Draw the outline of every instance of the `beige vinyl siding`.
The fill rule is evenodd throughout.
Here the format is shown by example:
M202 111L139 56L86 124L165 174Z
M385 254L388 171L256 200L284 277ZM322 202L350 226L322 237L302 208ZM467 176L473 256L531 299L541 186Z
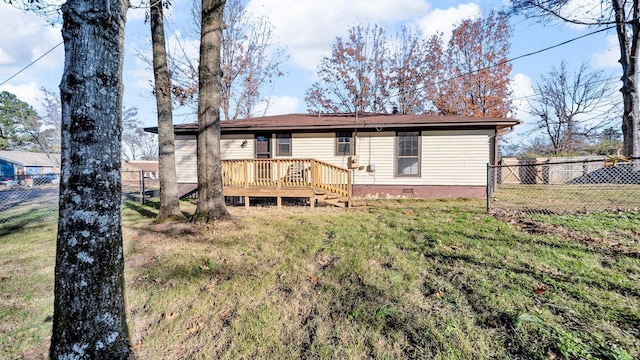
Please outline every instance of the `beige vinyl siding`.
M358 132L356 140L356 153L359 157L359 164L365 168L362 170L355 170L354 184L403 184L404 179L394 179L394 156L395 132L382 131L380 132ZM375 165L376 170L372 172L367 170L370 165Z
M242 159L253 159L255 156L255 142L253 134L234 134L232 135L221 135L221 157L223 160ZM247 144L243 149L242 144L246 140Z
M304 133L300 134L296 133L292 134L292 158L305 158L320 160L336 166L347 167L348 160L348 156L335 156L335 140L336 142L335 132L323 133L306 134Z
M396 131L392 132L358 133L356 152L359 156L360 164L364 169L355 171L354 184L405 185L476 185L482 186L486 184L486 165L489 161L490 151L490 138L495 133L491 130L454 130L450 131L421 131L422 138L421 163L420 177L395 177L395 170L395 137ZM376 165L376 170L372 172L366 170L370 164Z
M177 183L197 183L197 144L195 135L176 135L174 140L175 148L176 172Z
M448 131L421 131L421 177L395 177L395 131L365 132L354 133L355 146L362 170L354 170L353 184L404 185L486 185L486 165L489 161L491 152L490 140L494 134L494 130L452 130ZM292 158L315 159L346 168L348 164L348 156L335 156L335 132L328 133L292 133ZM197 182L196 136L178 135L176 139L176 167L178 182ZM244 135L223 135L221 139L222 159L252 159L255 155L255 140L252 134ZM276 139L272 138L272 152L275 159ZM368 171L368 165L375 165L376 170L372 172ZM247 146L242 148L242 143L247 140Z
M429 185L486 185L486 167L490 160L490 140L495 132L491 130L459 130L457 131L426 131L422 133L422 177Z

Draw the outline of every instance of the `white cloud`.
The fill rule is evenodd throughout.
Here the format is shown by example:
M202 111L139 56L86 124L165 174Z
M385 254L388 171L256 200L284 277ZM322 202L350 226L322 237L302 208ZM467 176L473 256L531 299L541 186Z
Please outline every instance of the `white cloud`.
M4 49L0 49L0 65L4 65L11 64L15 61L11 55L7 53Z
M176 31L168 37L167 42L167 48L168 54L172 55L176 57L181 57L186 56L189 60L194 62L196 68L199 57L199 39L189 39L183 35L181 31Z
M352 0L348 1L342 0L307 1L291 0L251 0L247 5L247 10L254 15L267 17L275 28L274 35L286 44L291 56L291 61L297 66L309 71L315 71L317 65L322 56L329 54L330 47L337 37L346 35L349 27L358 24L377 24L382 26L391 25L398 21L415 19L430 9L430 4L423 0Z
M0 12L0 33L5 34L5 36L0 37L0 48L6 53L10 55L17 65L25 65L43 54L62 41L60 27L48 25L46 19L38 16L33 13L24 13L2 2L0 6L4 8ZM62 49L58 48L55 54L51 54L39 61L39 65L56 63L56 60L64 59Z
M297 98L289 96L271 96L268 103L262 103L258 104L255 112L255 116L265 116L286 114L295 113L298 107L299 101Z
M148 10L146 7L142 8L134 7L136 8L130 8L127 12L127 24L128 24L132 21L145 21L146 19L146 14Z
M15 86L10 84L7 84L0 86L0 91L6 91L16 95L18 99L27 103L33 107L38 111L41 111L41 101L44 97L44 95L40 89L39 85L34 82L30 82L22 85Z
M476 3L459 4L458 6L445 9L435 9L428 14L417 21L417 25L424 35L429 36L442 32L444 44L447 44L451 36L453 29L463 20L472 18L475 19L481 16L480 8Z
M609 6L604 6L600 0L569 0L566 6L564 6L561 15L566 18L584 22L591 23L595 20L605 19L611 14ZM577 29L584 29L588 26L571 23L566 23L571 27Z
M64 60L64 50L62 45L58 46L51 52L18 74L19 71L59 44L62 40L59 26L47 25L47 20L30 12L22 12L1 1L0 6L0 33L4 34L0 39L0 83L16 75L4 86L5 90L14 89L27 92L15 95L35 106L39 101L35 100L35 93L39 93L39 87L55 88L60 81Z
M612 67L619 68L620 51L617 36L613 35L607 37L607 42L606 49L597 52L593 55L595 67L600 68L607 68Z
M514 101L513 104L516 109L513 116L518 119L522 119L528 116L528 113L526 112L527 102L527 97L534 95L533 85L530 77L526 75L521 73L516 73L511 80L511 88L513 92L513 97Z

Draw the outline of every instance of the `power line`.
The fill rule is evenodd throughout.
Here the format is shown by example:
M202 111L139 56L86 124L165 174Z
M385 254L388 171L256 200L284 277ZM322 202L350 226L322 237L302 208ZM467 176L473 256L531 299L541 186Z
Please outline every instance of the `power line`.
M30 63L13 75L1 83L0 82L0 86L4 85L5 84L21 73L33 65L51 52L62 44L64 42L60 42L42 55Z
M615 28L615 26L611 26L604 28L573 38L557 44L538 50L512 58L501 61L495 64L490 65L480 69L474 70L455 76L437 81L436 82L428 83L420 87L418 87L414 90L423 90L429 86L439 85L443 83L487 70L510 62L541 53L567 44L580 39L602 32Z

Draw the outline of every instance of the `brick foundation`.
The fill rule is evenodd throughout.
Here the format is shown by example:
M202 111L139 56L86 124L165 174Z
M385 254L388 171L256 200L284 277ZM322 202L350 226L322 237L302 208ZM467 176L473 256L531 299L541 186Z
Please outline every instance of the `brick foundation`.
M352 194L354 197L367 198L486 198L486 186L456 186L416 185L354 185Z

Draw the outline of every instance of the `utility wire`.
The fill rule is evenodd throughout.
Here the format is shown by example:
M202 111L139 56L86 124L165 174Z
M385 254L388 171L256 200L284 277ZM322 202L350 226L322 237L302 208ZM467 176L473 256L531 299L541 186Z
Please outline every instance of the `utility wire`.
M64 42L60 42L42 55L30 63L13 75L11 76L7 79L3 81L0 85L1 86L5 84L24 71L33 65L51 52L62 44Z
M470 71L459 75L448 78L443 79L435 82L425 84L422 86L416 88L415 90L422 90L430 86L438 85L443 83L487 70L510 62L541 53L567 44L580 39L602 32L615 28L615 26L611 26L601 29L576 37L554 45L538 50L512 58L504 60L494 64L475 70Z
M492 65L465 73L451 78L441 80L437 82L427 85L437 85L444 82L476 73L511 62L527 57L541 53L552 49L558 47L565 45L572 42L613 28L614 26L609 27L605 28L594 31L580 36L539 50L504 60Z
M580 39L614 28L614 26L604 28L594 31L545 48L509 59L497 63L483 68L472 71L453 77L441 80L433 83L427 84L423 88L430 86L437 85L442 83L489 69L510 62L523 58L538 54L567 44ZM64 42L60 42L42 55L11 76L0 84L2 86L33 65L58 47Z

